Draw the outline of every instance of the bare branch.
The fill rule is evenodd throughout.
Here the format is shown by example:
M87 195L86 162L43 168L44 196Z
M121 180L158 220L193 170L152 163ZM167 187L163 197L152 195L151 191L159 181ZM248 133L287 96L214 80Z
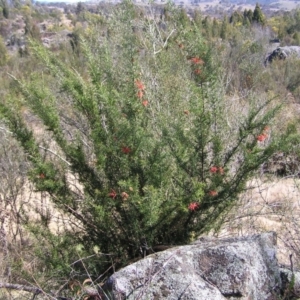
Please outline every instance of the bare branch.
M162 51L167 45L168 41L171 36L176 30L177 29L173 29L168 36L165 41L161 49L160 49L156 51L155 50L154 48L154 55L155 55Z
M29 286L18 284L6 283L0 282L0 288L3 288L17 290L24 291L36 294L38 294L42 293L42 290L38 288L33 286Z
M9 77L10 77L16 81L18 81L16 77L9 73L7 73Z
M59 155L55 152L49 149L45 148L41 146L38 147L41 149L42 149L51 153L63 161L69 166L71 166L71 163L66 160Z

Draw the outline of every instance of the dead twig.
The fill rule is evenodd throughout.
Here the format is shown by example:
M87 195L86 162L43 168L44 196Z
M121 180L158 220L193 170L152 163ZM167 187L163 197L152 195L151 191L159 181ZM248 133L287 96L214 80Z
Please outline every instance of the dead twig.
M42 290L39 288L33 286L29 286L18 284L6 283L0 282L0 288L4 288L8 289L24 291L36 294L38 294L42 293Z

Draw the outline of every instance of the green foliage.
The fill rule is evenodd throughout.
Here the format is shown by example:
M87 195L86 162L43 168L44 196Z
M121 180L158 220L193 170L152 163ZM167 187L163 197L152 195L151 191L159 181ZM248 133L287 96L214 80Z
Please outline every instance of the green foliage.
M81 54L80 53L80 44L79 37L81 33L82 35L82 29L81 27L77 27L73 30L72 35L70 41L70 42L73 52L77 55Z
M2 9L2 13L4 18L8 19L9 17L9 8L8 4L6 0L1 0L0 2L0 6Z
M40 40L41 40L40 30L39 29L37 25L30 16L26 16L25 19L25 35L33 39Z
M81 231L75 234L71 242L67 233L64 237L56 237L47 232L32 230L36 236L43 236L52 253L47 259L51 269L67 268L76 253L67 251L70 244L87 256L97 246L100 252L111 255L111 260L97 260L100 267L105 268L112 263L118 268L139 256L143 240L150 246L157 244L179 244L188 243L192 237L219 227L224 216L232 207L245 187L247 181L267 159L289 142L288 135L269 139L266 126L271 126L273 118L279 109L272 100L249 95L241 113L237 113L225 94L222 79L223 71L215 54L201 34L201 30L211 25L208 19L201 24L192 23L171 5L165 10L163 18L142 16L132 2L123 2L115 7L109 19L89 28L89 34L78 33L76 47L80 44L81 69L77 70L35 41L31 40L30 51L35 54L39 62L39 69L26 81L17 80L20 90L8 100L1 102L0 112L27 155L32 167L28 175L38 191L47 193L56 207L76 220ZM25 108L43 124L45 142L30 129L31 125L23 118ZM247 51L255 53L258 49L254 44ZM51 143L46 144L46 138L51 139Z
M300 61L292 58L285 61L277 61L273 63L268 67L267 72L263 76L262 83L275 93L283 96L280 97L285 97L288 92L292 101L298 103L300 100L300 88L299 71ZM272 80L269 79L272 78Z
M85 11L85 7L83 3L82 2L78 2L77 4L76 11L76 15L78 15Z
M0 66L4 66L7 63L8 59L8 55L6 47L3 40L1 36L0 37Z
M287 26L286 30L288 34L292 34L296 32L299 32L300 28L300 10L298 9L296 9L296 10L291 13L290 13L288 18L285 18L287 22Z
M285 12L283 15L275 16L267 20L268 26L269 25L282 41L282 45L286 44L289 45L299 45L299 41L300 21L300 9L296 9L289 12Z
M251 23L253 20L253 12L250 8L249 10L245 9L243 15L244 13L244 19L246 19Z
M265 25L265 17L258 3L257 3L254 10L253 15L252 21L255 22L259 23L257 24Z
M238 23L241 23L241 25L244 21L245 13L244 16L240 13L242 12L236 11L234 11L229 20L229 22L234 24L234 25Z
M255 24L266 25L266 18L261 9L259 5L260 4L256 4L254 11L245 9L243 13L243 14L239 11L234 11L232 15L230 16L229 21L232 24L236 26L244 25L244 26L248 27L252 24Z
M223 39L226 39L227 38L228 28L228 20L226 16L223 19L223 21L221 27L220 37Z

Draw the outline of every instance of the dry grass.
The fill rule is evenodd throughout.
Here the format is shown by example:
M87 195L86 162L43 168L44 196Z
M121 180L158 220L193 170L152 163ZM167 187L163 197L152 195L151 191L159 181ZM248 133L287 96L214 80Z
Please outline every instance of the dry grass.
M300 238L300 233L299 229L300 221L300 179L296 178L279 178L274 177L270 178L257 178L248 183L248 191L242 195L237 207L229 214L226 221L218 235L219 237L238 236L243 236L268 231L275 231L278 236L278 259L280 264L285 265L290 265L289 255L293 254L295 265L300 266L300 248L298 242Z

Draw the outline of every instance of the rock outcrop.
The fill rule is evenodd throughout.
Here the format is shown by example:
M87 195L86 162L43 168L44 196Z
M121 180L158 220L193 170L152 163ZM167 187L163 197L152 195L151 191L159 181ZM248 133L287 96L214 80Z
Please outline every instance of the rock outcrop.
M212 299L216 300L227 299L245 299L266 300L277 299L282 287L281 272L276 260L276 233L266 233L249 237L224 239L220 240L212 238L203 238L190 245L171 248L165 251L153 254L113 274L106 283L106 289L113 299L151 299L155 300L162 299Z
M265 65L266 65L276 59L280 59L283 60L287 58L287 57L294 56L298 58L300 58L300 46L285 46L283 47L279 47L275 49L275 50L268 54L265 60Z

